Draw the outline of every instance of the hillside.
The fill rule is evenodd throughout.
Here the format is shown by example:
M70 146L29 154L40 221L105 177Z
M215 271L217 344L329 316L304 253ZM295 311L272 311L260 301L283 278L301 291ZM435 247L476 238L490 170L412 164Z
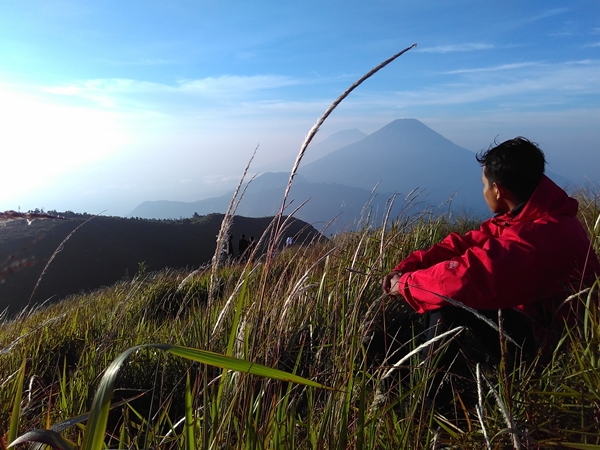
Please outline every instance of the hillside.
M327 241L279 252L270 264L226 265L216 272L221 286L211 303L204 301L211 277L209 272L164 271L122 282L86 295L74 296L14 321L0 321L0 426L7 430L12 417L17 417L18 435L49 424L65 438L77 443L94 434L90 430L99 414L94 406L104 405L108 420L96 436L109 448L237 448L241 449L368 448L596 448L600 443L599 370L600 320L596 303L582 315L582 324L569 326L548 363L536 360L529 364L505 355L501 364L464 362L451 369L440 367L439 356L452 349L443 344L423 359L423 315L416 315L406 303L381 296L381 276L412 251L428 247L452 231L464 233L469 223L456 223L426 215L417 224L395 223L389 228L341 234ZM598 206L582 211L585 224L598 220ZM594 302L599 289L597 283L590 293L570 301ZM94 395L106 395L105 401L90 402ZM594 196L582 199L581 204L594 204ZM105 377L115 377L109 388ZM447 375L440 384L439 373Z
M49 300L56 301L68 295L83 291L88 291L126 279L131 279L139 270L152 271L168 268L196 268L210 261L215 251L215 242L223 218L223 214L213 214L177 221L166 221L130 219L115 217L95 217L75 232L54 259L31 300L31 305ZM11 315L28 303L36 283L49 258L68 234L91 216L71 215L66 220L35 219L29 225L26 219L0 223L0 273L6 273L0 284L0 311L8 308ZM231 232L237 254L237 242L241 235L260 237L271 221L271 217L253 218L235 216ZM316 230L299 220L292 220L288 234L297 234L299 243L316 235Z

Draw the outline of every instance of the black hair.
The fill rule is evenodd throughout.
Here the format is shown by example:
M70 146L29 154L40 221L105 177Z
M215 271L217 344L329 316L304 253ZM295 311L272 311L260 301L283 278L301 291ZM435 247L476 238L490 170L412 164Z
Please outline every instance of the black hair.
M494 143L490 148L477 154L476 159L482 166L486 177L491 183L495 183L506 188L522 201L527 201L534 192L544 173L546 161L543 151L534 143L523 137L517 137L499 144Z

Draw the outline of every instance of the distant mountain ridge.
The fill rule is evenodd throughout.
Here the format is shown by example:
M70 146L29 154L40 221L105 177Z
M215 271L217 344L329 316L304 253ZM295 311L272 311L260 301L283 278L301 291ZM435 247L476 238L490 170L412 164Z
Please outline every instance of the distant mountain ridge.
M458 213L486 217L490 214L481 193L481 168L476 160L474 152L458 146L416 119L396 119L372 134L335 150L312 162L302 163L291 190L290 199L294 199L294 207L310 199L295 216L312 224L325 224L336 218L335 224L329 227L329 232L336 232L350 228L359 221L365 204L372 199L371 191L376 187L378 195L370 203L370 209L384 213L388 199L394 194L399 194L392 212L392 217L403 209L403 199L412 192L418 192L416 205L412 207L413 212L427 208L450 209ZM239 207L239 214L257 217L274 214L280 207L284 190L290 173L266 173L254 180L250 185ZM195 212L202 214L225 211L232 197L232 192L222 196L195 202L144 202L132 211L131 216L148 217L189 217ZM566 180L551 173L547 174L563 186ZM357 130L345 136L350 140L361 136Z
M367 202L375 210L381 212L385 210L387 201L393 194L386 193L373 196L370 190L337 184L309 183L300 175L296 175L290 194L291 203L286 213L290 213L303 202L308 200L295 215L302 220L312 225L318 230L329 234L353 228L360 220L362 211ZM289 172L266 173L250 183L235 214L258 217L275 215L280 209L284 191L289 179ZM233 193L227 193L222 196L193 202L143 202L131 213L135 217L152 217L167 218L169 213L182 217L190 217L195 214L208 214L214 211L225 211L230 203ZM398 201L395 212L401 209L402 202Z

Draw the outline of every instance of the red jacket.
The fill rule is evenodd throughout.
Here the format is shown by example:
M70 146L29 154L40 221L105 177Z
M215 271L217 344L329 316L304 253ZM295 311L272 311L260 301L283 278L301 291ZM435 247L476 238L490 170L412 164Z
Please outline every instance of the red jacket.
M576 217L579 203L544 175L539 185L520 213L514 216L509 212L485 221L478 230L461 235L453 233L426 251L417 251L411 254L394 269L402 272L399 283L399 290L409 304L419 313L437 309L446 304L436 293L457 300L470 307L481 310L517 307L534 317L539 306L550 306L549 299L564 298L569 289L579 289L582 283L595 280L596 274L600 274L600 265L584 229Z

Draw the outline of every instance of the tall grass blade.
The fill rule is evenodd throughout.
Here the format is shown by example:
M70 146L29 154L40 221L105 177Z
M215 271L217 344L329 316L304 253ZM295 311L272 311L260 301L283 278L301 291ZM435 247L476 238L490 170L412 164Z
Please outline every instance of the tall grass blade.
M520 449L521 447L520 441L518 437L519 431L516 427L512 415L508 409L498 393L492 385L488 379L482 376L482 377L486 382L495 399L508 427L508 431L511 435L512 443L514 449Z
M434 292L426 289L420 288L441 298L445 301L456 307L463 309L470 312L476 317L487 324L496 331L507 340L519 348L521 347L513 338L500 329L498 325L488 318L480 313L475 309L466 305L461 302L456 300Z
M245 291L245 286L248 281L249 277L260 267L260 264L255 265L250 272L244 272L244 277L239 281L234 290L223 307L221 311L218 316L212 331L213 337L217 331L220 324L223 318L229 307L232 303L233 299L240 289L240 288L244 287L244 293ZM243 298L244 294L243 293L239 296Z
M476 368L477 387L478 395L478 402L476 406L476 410L477 414L482 430L486 444L486 449L491 450L491 445L486 427L485 428L483 409L483 397L480 367L479 363L477 363Z
M290 173L289 180L285 190L280 210L277 216L277 225L275 228L275 238L271 243L271 247L269 250L267 266L269 266L269 262L280 230L280 221L284 211L287 206L287 199L289 195L294 178L308 146L318 131L320 127L329 116L335 109L348 95L365 81L380 70L392 62L417 45L416 43L399 52L378 65L354 83L335 100L317 121L310 130L303 143Z
M100 213L91 217L79 225L65 237L55 250L46 264L39 277L29 298L28 305L30 304L40 284L42 279L46 273L49 267L55 258L57 254L63 250L65 244L81 227L85 225L90 221L104 212L104 211Z
M188 450L195 450L195 438L194 427L192 397L190 378L190 374L188 370L186 379L185 396L185 448Z
M130 354L138 350L141 347L132 347L121 354L110 364L100 382L93 401L90 413L90 419L87 424L82 449L85 450L101 450L104 445L104 439L110 405L110 401L116 380L118 371L120 367Z
M9 446L9 448L21 444L30 442L43 443L62 450L76 450L77 447L75 443L63 437L53 430L31 430L13 441Z
M284 194L281 211L281 214L285 208L286 203L293 180L302 159L308 146L318 131L320 127L338 105L354 90L370 77L389 64L417 45L416 43L399 52L378 65L367 73L354 83L335 100L317 121L310 130L302 145L291 172L289 181Z
M419 353L422 349L426 348L432 344L450 335L457 335L464 330L464 326L458 326L441 334L436 336L415 348L393 365L385 374L382 378L382 380L387 378L397 369L413 355Z
M151 347L160 349L172 354L178 356L198 362L226 369L265 377L277 380L296 383L321 388L332 389L324 385L290 373L280 370L271 368L244 360L212 352L167 344L147 344L142 347Z
M251 164L255 156L258 147L256 147L252 156L247 164L229 205L222 222L217 238L217 242L214 257L213 255L211 274L209 291L208 304L212 303L215 287L216 273L218 268L219 268L222 255L223 246L237 208L236 200L237 200L239 191L242 185Z
M11 444L17 438L19 422L21 410L21 400L23 388L24 378L26 366L26 362L27 358L24 356L20 371L20 372L16 380L15 396L14 397L13 406L10 423L8 437L8 443Z

